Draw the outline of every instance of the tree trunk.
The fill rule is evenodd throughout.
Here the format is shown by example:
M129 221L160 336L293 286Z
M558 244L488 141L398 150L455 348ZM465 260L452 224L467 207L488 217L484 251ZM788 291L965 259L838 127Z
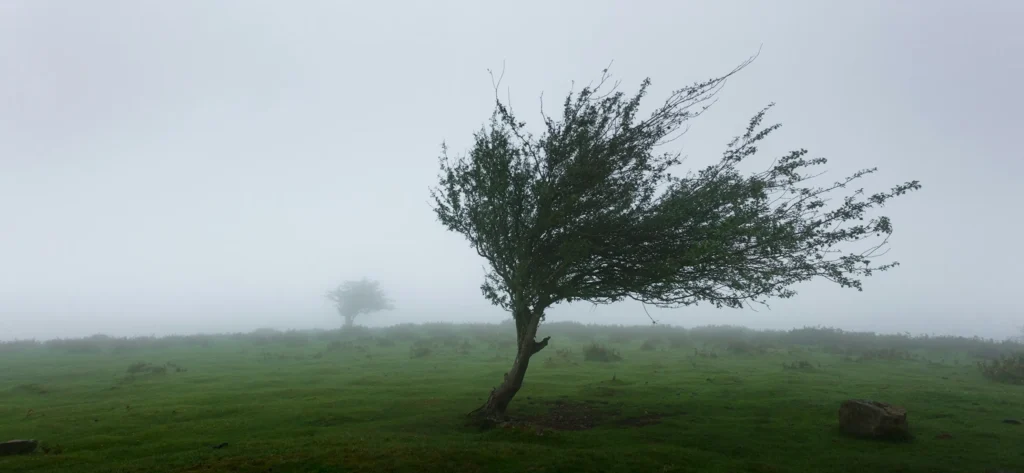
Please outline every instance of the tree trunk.
M504 420L507 407L522 386L525 374L532 356L547 346L550 337L546 337L540 342L534 341L540 320L541 313L524 315L528 322L522 323L517 317L517 334L518 342L517 354L511 368L504 376L503 382L492 390L484 405L470 413L484 420L500 422Z
M354 323L355 316L353 315L345 315L344 318L345 319L344 326L347 329L353 327Z

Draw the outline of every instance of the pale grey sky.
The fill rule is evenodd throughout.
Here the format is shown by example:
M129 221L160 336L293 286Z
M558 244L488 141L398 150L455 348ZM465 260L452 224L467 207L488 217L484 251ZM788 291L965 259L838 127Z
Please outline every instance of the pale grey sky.
M714 109L696 121L680 147L694 168L711 163L754 112L773 100L778 104L769 117L785 124L763 149L760 162L800 146L830 159L830 179L864 167L881 168L863 184L874 191L915 178L925 187L884 209L896 222L890 255L903 266L868 280L862 293L816 282L801 286L799 296L758 312L696 308L652 312L661 322L684 325L726 323L775 328L823 324L846 328L1004 337L1024 321L1017 297L1024 260L1020 248L1023 167L1018 138L1024 126L1024 1L533 1L499 2L185 1L166 2L1 0L0 17L0 339L83 335L99 332L121 335L341 325L322 292L345 279L372 276L394 295L399 310L362 319L367 325L428 320L497 321L505 316L479 295L483 263L459 235L445 232L429 208L427 188L434 184L441 140L460 153L490 114L494 94L486 70L506 68L504 83L520 116L537 123L539 95L554 105L575 81L594 80L609 62L627 90L651 76L653 103L671 89L725 72L764 46L758 61L730 81ZM583 304L555 308L548 319L633 324L648 321L636 303L594 307Z

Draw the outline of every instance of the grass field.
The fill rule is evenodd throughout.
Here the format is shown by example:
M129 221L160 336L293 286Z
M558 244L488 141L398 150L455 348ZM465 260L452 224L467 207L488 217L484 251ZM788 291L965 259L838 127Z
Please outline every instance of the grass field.
M339 332L261 332L256 334L145 339L91 339L7 345L0 353L0 440L31 437L43 442L39 452L0 459L0 472L352 472L359 471L476 472L944 472L1024 471L1024 426L1003 421L1024 418L1024 386L994 382L982 376L975 360L1021 347L974 340L862 336L819 330L802 336L724 328L701 331L551 325L552 344L537 355L509 413L522 421L515 426L483 430L466 425L466 413L479 405L512 362L514 330L506 326L402 326L387 330ZM848 438L837 431L839 402L851 398L877 399L907 407L914 440L895 443ZM583 350L595 342L620 353L621 362L584 361Z

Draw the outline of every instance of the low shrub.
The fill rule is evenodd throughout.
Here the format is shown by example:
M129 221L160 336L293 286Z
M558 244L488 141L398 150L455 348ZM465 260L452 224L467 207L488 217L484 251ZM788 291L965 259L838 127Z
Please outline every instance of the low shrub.
M1002 383L1024 385L1024 352L1018 352L1008 355L1003 355L996 359L985 361L979 361L977 365L983 376L991 380Z
M805 360L799 360L792 363L783 363L783 368L787 370L799 370L806 371L813 370L814 366L809 362Z
M767 347L763 345L747 340L735 340L727 342L725 350L733 354L742 355L755 355L767 353Z
M874 349L866 350L860 355L859 360L862 361L873 361L877 360L886 361L899 361L914 360L914 355L907 351L893 348L884 348L882 349Z
M410 348L410 358L422 358L430 356L432 353L432 349L426 346L414 346Z
M108 337L103 337L93 336L93 337L78 339L57 339L46 341L45 346L50 349L62 351L69 354L98 354L103 352L102 342L106 342Z
M621 361L623 358L616 350L605 347L596 343L594 343L584 348L583 353L585 361L604 362L612 362Z
M15 340L11 341L0 341L0 353L11 353L30 350L42 346L42 344L35 340Z
M689 337L684 333L673 333L668 339L669 346L674 349L684 348L691 345L692 343Z
M694 356L704 358L718 358L718 354L713 351L701 349L694 348Z
M657 350L662 343L662 340L655 338L649 338L642 343L640 349L643 351L653 351Z
M126 370L129 375L146 374L166 374L167 370L167 366L161 366L143 362L136 362L129 366L127 370Z

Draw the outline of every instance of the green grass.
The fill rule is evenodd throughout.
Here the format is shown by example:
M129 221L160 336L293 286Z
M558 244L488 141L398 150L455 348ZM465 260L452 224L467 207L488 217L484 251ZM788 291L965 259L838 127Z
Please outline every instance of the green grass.
M533 360L524 385L509 412L520 418L543 417L557 403L586 403L597 425L592 429L573 431L502 428L482 431L466 425L466 413L479 405L511 364L512 352L487 341L489 336L460 333L457 337L473 345L465 355L453 344L433 343L430 356L410 358L410 340L384 347L367 338L327 353L328 337L311 337L308 344L271 343L258 345L243 337L215 339L208 347L139 347L127 354L70 354L42 347L0 353L0 438L34 438L62 452L0 458L0 472L345 472L368 471L450 472L858 472L983 472L999 469L1024 471L1024 426L1002 423L1005 418L1024 418L1024 387L986 381L970 360L955 354L930 353L905 361L857 361L811 348L776 347L766 352L738 355L716 346L717 358L694 356L694 346L641 350L642 337L619 342L599 339L622 354L623 362L583 362L582 351L591 342L558 334ZM837 432L837 410L842 399L869 398L906 406L915 439L907 444L851 439ZM188 371L128 376L127 368L135 362L176 363ZM783 363L808 360L812 369L784 369ZM556 354L558 348L573 350L567 361ZM651 425L636 426L638 418L659 420Z

